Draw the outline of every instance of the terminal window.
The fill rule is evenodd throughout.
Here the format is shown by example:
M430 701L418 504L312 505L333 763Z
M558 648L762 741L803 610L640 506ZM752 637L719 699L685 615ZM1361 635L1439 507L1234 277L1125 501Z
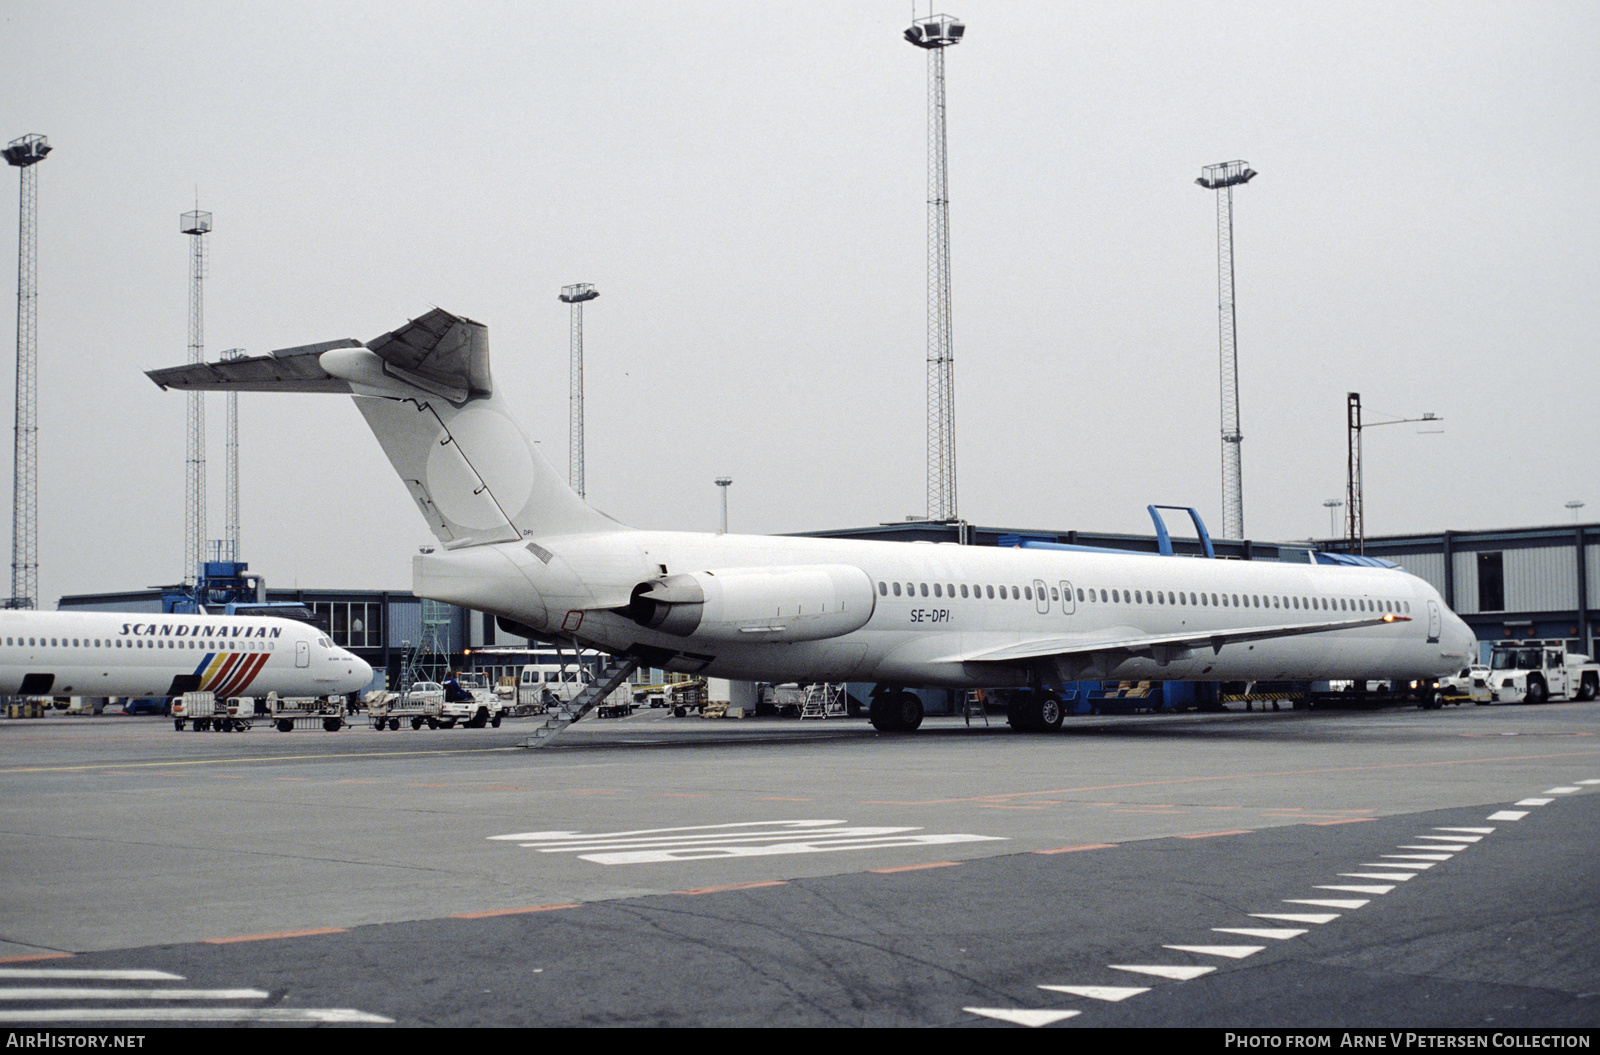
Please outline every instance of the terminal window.
M1477 557L1478 587L1478 611L1503 611L1505 607L1504 598L1503 553L1497 552L1478 552Z

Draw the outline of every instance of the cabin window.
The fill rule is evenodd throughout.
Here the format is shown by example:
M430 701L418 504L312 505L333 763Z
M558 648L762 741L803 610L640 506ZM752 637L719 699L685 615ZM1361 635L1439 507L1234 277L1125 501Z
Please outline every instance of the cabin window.
M928 584L922 583L920 587L921 596L926 597L929 595Z
M968 588L967 584L961 584L961 597L964 599L968 597Z
M880 596L887 596L888 592L887 583L880 581L878 585Z
M956 597L955 585L947 583L946 586L946 596L952 598Z
M943 596L941 584L936 583L933 587L933 592L935 597L941 597Z
M900 583L897 582L893 584L893 595L897 597L901 596L902 591Z

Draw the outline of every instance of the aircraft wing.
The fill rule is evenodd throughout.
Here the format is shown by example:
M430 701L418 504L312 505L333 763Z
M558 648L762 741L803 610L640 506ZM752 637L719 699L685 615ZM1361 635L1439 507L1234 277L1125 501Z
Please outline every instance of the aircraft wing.
M1215 654L1226 644L1288 637L1408 621L1409 617L1388 614L1361 619L1156 635L1109 633L1101 636L1063 635L1036 638L969 652L948 659L955 662L1015 664L1020 661L1110 653L1147 654L1157 658L1174 657L1186 651L1208 648Z

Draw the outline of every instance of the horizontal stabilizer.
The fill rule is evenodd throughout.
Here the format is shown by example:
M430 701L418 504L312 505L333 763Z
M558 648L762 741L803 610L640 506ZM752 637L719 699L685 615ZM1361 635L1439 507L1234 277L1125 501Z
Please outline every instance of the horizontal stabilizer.
M351 338L280 350L270 354L211 363L192 364L150 371L146 374L163 389L251 391L282 391L350 393L348 382L330 376L320 365L321 353L338 348L361 348L361 343Z
M213 363L193 364L150 371L146 374L163 389L353 393L352 383L398 394L418 393L442 396L456 404L492 394L487 328L482 324L437 308L367 343L344 339L278 350L266 355ZM372 364L377 376L360 370L360 358L352 359L343 350L365 348L378 358ZM330 358L326 368L322 357L329 352L340 352ZM355 376L348 372L354 363Z
M1408 617L1389 614L1364 619L1159 635L1110 635L1098 639L1081 635L1060 635L1038 638L947 658L956 662L1016 663L1020 661L1119 652L1134 654L1206 648L1218 653L1225 644L1282 638L1409 621Z

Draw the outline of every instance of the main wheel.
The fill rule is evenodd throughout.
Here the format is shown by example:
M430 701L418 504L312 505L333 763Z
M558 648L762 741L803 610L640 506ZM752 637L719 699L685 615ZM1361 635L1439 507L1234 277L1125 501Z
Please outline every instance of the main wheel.
M1037 731L1049 732L1059 730L1063 720L1063 712L1060 698L1052 692L1036 693L1032 713L1032 723Z
M874 728L886 732L909 732L919 728L924 716L922 702L913 692L903 691L881 694L872 701L869 717Z

